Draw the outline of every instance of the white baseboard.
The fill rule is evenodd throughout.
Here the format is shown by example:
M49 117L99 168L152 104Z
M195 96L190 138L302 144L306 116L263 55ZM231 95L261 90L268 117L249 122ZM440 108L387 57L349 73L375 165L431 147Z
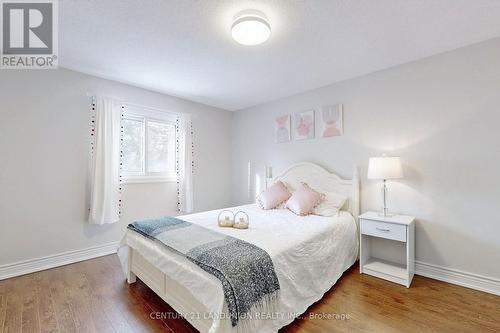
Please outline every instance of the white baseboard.
M113 242L97 246L79 250L71 251L35 259L28 260L11 264L0 266L0 280L35 272L61 266L98 257L116 253L120 242Z
M80 250L70 251L58 254L30 260L0 266L0 280L61 266L115 253L116 253L120 242L113 242L97 246ZM450 283L493 294L500 295L500 279L497 279L463 271L443 267L427 263L416 261L415 266L416 274L430 278Z
M415 274L446 282L485 292L497 295L500 295L500 279L497 279L463 271L443 267L427 263L416 261L415 266Z

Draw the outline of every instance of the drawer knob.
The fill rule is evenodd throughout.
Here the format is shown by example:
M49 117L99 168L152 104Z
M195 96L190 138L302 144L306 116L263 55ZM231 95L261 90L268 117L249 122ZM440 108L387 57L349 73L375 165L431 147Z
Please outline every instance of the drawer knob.
M389 232L390 230L391 229L379 228L381 227L376 227L376 229L382 232Z

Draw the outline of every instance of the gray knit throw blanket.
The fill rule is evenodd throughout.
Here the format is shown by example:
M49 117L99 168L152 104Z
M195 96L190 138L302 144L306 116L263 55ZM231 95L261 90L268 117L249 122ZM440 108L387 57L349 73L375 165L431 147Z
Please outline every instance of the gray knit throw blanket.
M135 231L155 241L160 242L169 248L183 255L207 272L215 276L221 281L226 302L227 302L231 323L233 327L244 319L251 319L252 315L258 313L268 313L273 311L280 287L273 263L268 253L255 245L173 217L164 217L157 219L138 221L128 225L128 229ZM250 321L244 320L246 329L240 326L242 331L252 330Z

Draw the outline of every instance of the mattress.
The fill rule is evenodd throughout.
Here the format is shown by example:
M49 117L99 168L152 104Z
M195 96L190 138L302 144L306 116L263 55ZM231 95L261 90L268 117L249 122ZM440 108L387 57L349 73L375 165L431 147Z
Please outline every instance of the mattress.
M358 252L357 226L353 217L349 212L342 211L335 217L325 217L313 215L305 216L298 216L286 209L264 210L253 204L228 208L234 212L242 210L249 214L250 227L245 230L218 227L217 218L220 210L216 210L181 216L178 218L254 244L267 252L272 259L280 285L280 293L278 307L272 314L264 314L259 318L254 318L259 332L276 332L282 327L290 323L313 303L321 299L324 293L330 289L347 269L355 262ZM153 241L128 229L122 241L123 245L132 247L153 265L190 291L193 296L213 314L223 314L226 310L221 281L184 257ZM210 332L228 332L236 329L228 326L228 320L220 320L220 315L214 315ZM120 251L123 265L125 260L124 251Z

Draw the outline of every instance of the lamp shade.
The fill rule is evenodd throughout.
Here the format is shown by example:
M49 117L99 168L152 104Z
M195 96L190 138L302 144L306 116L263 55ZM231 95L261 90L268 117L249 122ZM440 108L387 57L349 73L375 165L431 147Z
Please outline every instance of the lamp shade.
M395 157L383 156L381 157L371 157L369 160L367 179L394 179L403 178L403 172L400 157Z

